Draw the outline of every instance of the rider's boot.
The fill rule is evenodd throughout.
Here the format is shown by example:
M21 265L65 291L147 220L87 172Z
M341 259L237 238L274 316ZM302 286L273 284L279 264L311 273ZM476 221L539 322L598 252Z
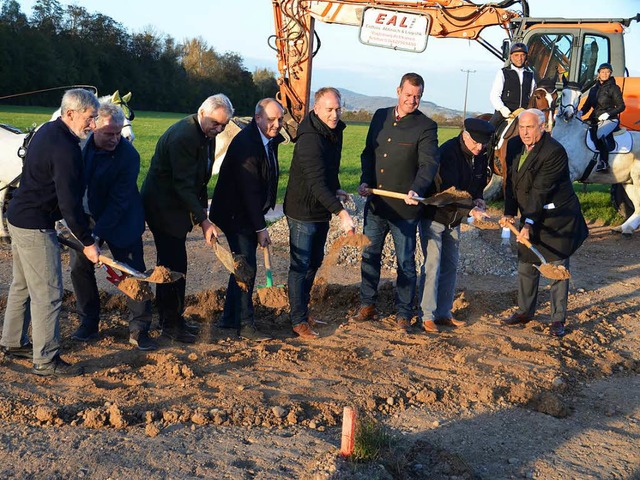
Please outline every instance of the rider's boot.
M607 172L609 168L608 161L609 152L608 151L608 147L605 139L603 138L598 140L599 158L594 171L603 173Z

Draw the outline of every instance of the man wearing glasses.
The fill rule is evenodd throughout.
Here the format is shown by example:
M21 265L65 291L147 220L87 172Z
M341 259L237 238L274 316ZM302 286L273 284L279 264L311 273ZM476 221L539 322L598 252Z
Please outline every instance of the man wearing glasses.
M215 146L215 137L224 130L234 112L231 102L224 94L217 94L207 98L195 114L189 116L172 125L159 139L145 180L141 190L145 211L145 218L153 235L157 253L157 264L186 275L187 269L186 236L196 224L201 227L205 241L211 246L212 237L219 235L217 229L207 217L207 186L211 176ZM156 285L156 302L163 336L185 343L195 343L197 327L186 322L183 316L186 282L184 278L172 283Z
M460 223L470 217L481 219L488 216L485 211L486 205L483 199L483 190L487 182L487 165L486 146L494 131L493 125L484 120L469 118L464 121L464 129L458 136L445 142L439 149L440 165L437 177L428 194L429 196L452 187L470 194L475 206L471 209L459 207L453 204L441 207L427 206L419 225L420 236L424 257L424 262L421 268L419 294L423 329L428 333L438 333L438 326L459 327L465 325L463 321L453 318L452 311L455 292L457 267L459 255Z

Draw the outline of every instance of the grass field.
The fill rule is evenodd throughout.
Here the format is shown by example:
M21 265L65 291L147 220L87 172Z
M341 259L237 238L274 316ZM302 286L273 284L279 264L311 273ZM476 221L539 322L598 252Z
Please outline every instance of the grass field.
M138 182L140 186L145 177L157 140L168 127L187 114L141 111L137 111L133 126L136 137L135 146L141 155L141 170ZM350 123L345 131L340 179L343 189L349 192L355 192L359 184L360 170L360 156L364 143L368 127L367 123ZM588 221L600 220L608 224L620 223L622 219L612 207L610 202L608 185L592 185L586 186L575 184L575 189L580 199L584 214ZM48 120L53 112L49 109L37 107L9 106L0 106L0 123L5 123L25 130ZM282 145L279 151L281 174L278 191L278 202L283 201L294 145ZM457 135L459 129L448 127L440 127L438 134L441 143ZM213 177L209 186L211 195L217 177ZM501 203L496 203L492 205L499 208Z

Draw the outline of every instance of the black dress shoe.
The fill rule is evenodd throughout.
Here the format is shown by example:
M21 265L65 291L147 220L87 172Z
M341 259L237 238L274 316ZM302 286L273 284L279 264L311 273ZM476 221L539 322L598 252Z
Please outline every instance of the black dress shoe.
M195 343L197 336L182 328L168 328L164 327L162 331L162 336L182 343Z
M550 330L550 335L557 337L561 337L565 335L566 332L565 327L563 322L558 321L551 323Z
M185 322L182 328L192 334L197 336L200 331L200 327L197 323Z
M527 323L532 320L532 317L528 315L519 313L515 313L508 318L501 320L501 324L505 326L523 325Z
M2 347L3 353L8 356L20 358L33 358L33 344L29 343L18 347Z
M32 370L33 373L40 376L67 377L82 375L84 372L84 368L76 365L71 364L61 359L59 355L56 355L51 362L40 364L34 364Z

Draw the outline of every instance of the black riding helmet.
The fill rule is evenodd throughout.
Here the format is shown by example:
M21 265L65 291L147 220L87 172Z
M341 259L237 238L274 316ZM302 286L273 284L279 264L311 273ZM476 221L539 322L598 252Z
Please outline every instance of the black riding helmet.
M609 69L613 74L613 69L611 64L607 62L603 62L598 68L598 72L602 69Z
M528 55L528 48L526 44L519 42L513 43L510 49L510 54L516 53L518 52L522 52Z

